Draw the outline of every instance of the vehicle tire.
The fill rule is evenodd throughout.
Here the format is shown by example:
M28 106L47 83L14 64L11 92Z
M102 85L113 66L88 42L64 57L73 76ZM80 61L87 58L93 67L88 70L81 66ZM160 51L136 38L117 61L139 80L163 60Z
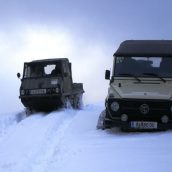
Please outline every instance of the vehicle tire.
M72 102L72 107L75 109L81 109L83 104L82 101L82 95L75 95Z
M33 114L33 110L31 108L27 107L26 106L25 111L26 116L32 115Z
M64 108L69 109L73 108L72 107L71 102L71 98L67 97L65 97L64 100L63 104Z
M99 129L105 130L103 129L107 128L105 126L104 119L105 121L106 111L106 110L103 110L100 115L98 120L96 128Z

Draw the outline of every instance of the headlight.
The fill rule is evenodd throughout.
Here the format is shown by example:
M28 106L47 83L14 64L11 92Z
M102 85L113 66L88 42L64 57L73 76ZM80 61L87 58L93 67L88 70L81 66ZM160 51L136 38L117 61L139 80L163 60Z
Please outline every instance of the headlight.
M55 90L56 93L59 93L59 89L58 86Z
M163 123L168 123L169 119L167 115L165 115L161 117L162 124Z
M116 111L115 112L119 110L119 103L114 101L115 102L112 102L110 106L112 111Z
M22 95L26 94L25 93L25 90L21 90L20 93Z
M58 83L58 79L52 79L51 82L52 85L57 85Z
M128 119L128 115L124 114L122 114L121 117L121 121L126 122Z

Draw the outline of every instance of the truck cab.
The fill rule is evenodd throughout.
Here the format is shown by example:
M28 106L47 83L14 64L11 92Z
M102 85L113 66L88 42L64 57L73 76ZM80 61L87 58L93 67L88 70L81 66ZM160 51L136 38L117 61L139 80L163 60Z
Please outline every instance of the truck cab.
M58 108L59 107L66 106L68 100L74 108L79 108L82 95L84 92L82 83L73 83L72 76L71 64L67 58L60 58L58 59L53 59L37 60L30 62L28 62L24 63L23 76L21 80L20 93L19 99L20 98L23 105L30 110L42 111L47 110L53 110ZM20 74L18 74L18 77L20 77Z
M121 44L115 53L114 58L112 74L110 76L110 71L107 70L105 74L105 78L110 80L108 92L105 102L105 111L101 114L102 124L102 128L106 128L119 127L125 129L152 130L163 129L167 129L172 128L172 41L158 40L129 40L121 43Z

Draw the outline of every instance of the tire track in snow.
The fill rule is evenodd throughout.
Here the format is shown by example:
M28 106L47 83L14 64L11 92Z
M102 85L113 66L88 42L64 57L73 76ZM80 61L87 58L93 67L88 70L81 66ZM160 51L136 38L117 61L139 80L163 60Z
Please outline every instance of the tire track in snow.
M27 157L28 156L27 154L28 150L27 149L29 145L28 142L28 138L30 138L30 137L26 131L27 131L28 124L33 125L31 122L31 121L35 123L41 119L42 117L39 115L35 115L32 117L28 117L18 122L15 120L19 118L14 118L14 120L10 126L8 128L7 126L7 131L4 136L0 138L0 171L6 172L17 171L23 171L21 170L20 170L24 161Z
M64 136L61 141L57 147L55 148L54 153L50 160L47 168L45 168L44 172L51 171L51 172L62 171L66 171L66 167L70 164L70 162L81 154L85 148L83 147L88 143L84 142L86 141L85 136L89 133L95 132L97 136L97 132L95 126L95 125L97 121L97 115L99 115L101 111L102 110L90 105L86 105L83 110L79 111L72 121L71 121L70 125L67 130L66 128L65 134L65 138ZM71 171L69 170L76 171L80 171L79 169L79 164L77 165L75 169L70 169L70 167L67 171ZM80 162L79 158L77 162L80 163Z
M15 171L20 172L35 172L40 171L38 172L44 171L51 156L53 155L55 147L57 147L61 140L64 136L65 132L73 118L77 112L73 110L68 110L66 111L53 112L45 116L41 114L36 114L29 117L23 120L19 123L17 125L13 125L8 133L1 139L0 146L1 147L0 152L0 171L7 172Z
M54 171L61 170L66 164L69 161L78 154L78 150L80 153L80 145L79 148L75 145L78 139L77 135L84 133L86 128L91 127L91 130L95 130L95 121L97 121L97 117L93 117L96 119L86 122L90 118L92 119L93 114L96 110L92 107L88 107L81 111L76 111L72 110L53 112L46 116L39 114L32 115L21 121L16 125L14 125L0 143L0 171L7 172L15 171L20 172L41 172ZM74 135L77 138L73 138L73 133Z
M38 156L37 157L31 165L29 171L27 166L26 172L28 171L35 172L41 172L48 171L46 170L49 164L50 159L53 158L54 152L57 149L55 148L60 148L61 143L63 139L65 136L65 131L69 128L70 124L73 120L74 116L76 115L77 111L71 110L67 110L63 112L62 113L60 118L59 116L58 124L55 124L55 125L52 130L51 135L50 134L47 138L48 140L47 144L40 149L40 152L38 152ZM54 115L58 115L60 114L56 114Z

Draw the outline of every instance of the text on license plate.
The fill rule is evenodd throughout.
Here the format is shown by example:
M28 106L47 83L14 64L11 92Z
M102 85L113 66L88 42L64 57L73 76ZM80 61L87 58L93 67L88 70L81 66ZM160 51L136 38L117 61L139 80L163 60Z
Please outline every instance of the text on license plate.
M131 128L142 129L157 129L157 122L142 121L131 121Z

